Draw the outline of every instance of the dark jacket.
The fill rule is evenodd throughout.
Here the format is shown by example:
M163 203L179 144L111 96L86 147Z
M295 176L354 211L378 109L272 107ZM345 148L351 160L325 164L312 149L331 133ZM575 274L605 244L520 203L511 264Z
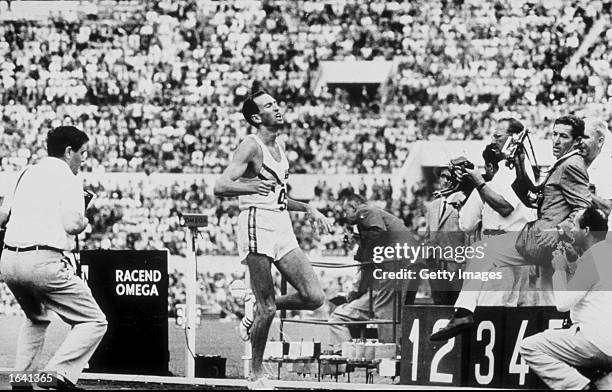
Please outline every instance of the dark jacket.
M574 155L562 161L553 171L544 186L542 203L538 209L538 220L535 225L539 230L554 229L559 225L567 227L573 226L573 219L578 212L589 207L591 203L591 197L589 189L589 179L586 166L581 155Z

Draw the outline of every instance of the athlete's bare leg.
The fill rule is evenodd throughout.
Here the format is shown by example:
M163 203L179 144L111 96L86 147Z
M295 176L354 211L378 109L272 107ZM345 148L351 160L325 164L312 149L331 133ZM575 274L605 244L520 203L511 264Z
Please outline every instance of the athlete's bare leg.
M320 283L308 258L301 249L296 248L280 259L276 264L283 277L297 290L297 293L281 296L276 298L276 307L280 310L286 309L291 310L314 310L322 306L325 296L321 287Z
M272 278L271 269L271 259L263 255L248 253L246 260L249 271L252 290L256 300L254 312L254 321L250 330L250 338L252 350L252 369L253 377L256 381L264 375L262 366L263 356L267 341L268 333L276 312L274 283Z
M314 270L305 254L297 247L279 260L276 266L281 273L297 291L297 293L276 297L271 271L271 259L263 255L249 253L246 259L251 281L251 288L256 300L256 305L254 311L254 321L250 331L250 336L252 351L252 370L254 379L258 379L263 376L263 355L266 345L269 330L277 309L306 310L315 310L324 303L324 294Z

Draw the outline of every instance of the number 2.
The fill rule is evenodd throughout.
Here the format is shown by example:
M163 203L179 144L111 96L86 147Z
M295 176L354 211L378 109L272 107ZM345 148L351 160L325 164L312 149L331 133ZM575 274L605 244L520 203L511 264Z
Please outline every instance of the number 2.
M453 379L453 374L439 372L438 369L440 363L445 356L454 348L455 338L452 338L437 351L432 358L430 370L430 382L448 383L452 383ZM409 341L413 343L412 352L412 358L411 381L417 381L418 369L418 361L420 334L420 320L415 317L409 337ZM448 319L442 319L436 321L432 332L436 332L448 323Z
M435 382L448 383L452 383L453 379L453 374L448 373L444 373L438 372L438 368L439 364L442 359L447 354L453 349L455 342L455 338L452 338L443 346L437 351L432 359L431 367L430 372L430 381ZM436 332L447 324L448 320L442 319L444 320L439 320L435 323L433 328L433 332Z

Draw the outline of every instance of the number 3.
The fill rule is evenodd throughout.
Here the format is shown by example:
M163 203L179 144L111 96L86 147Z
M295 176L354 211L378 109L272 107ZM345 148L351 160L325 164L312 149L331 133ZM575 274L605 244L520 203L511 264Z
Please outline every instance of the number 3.
M481 365L476 363L475 368L475 377L477 382L481 385L485 385L489 384L493 380L494 374L495 359L493 354L493 350L495 343L495 329L494 324L490 321L484 321L478 325L476 340L480 342L483 338L482 334L484 330L490 330L490 340L485 349L485 355L488 360L488 372L485 376L481 374Z

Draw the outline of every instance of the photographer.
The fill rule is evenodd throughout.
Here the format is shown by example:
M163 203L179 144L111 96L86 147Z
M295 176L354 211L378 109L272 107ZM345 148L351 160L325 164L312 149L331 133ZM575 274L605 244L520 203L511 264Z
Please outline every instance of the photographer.
M483 204L482 213L483 235L487 236L504 234L509 231L518 231L529 221L535 219L535 214L522 204L512 188L512 184L516 177L515 173L507 166L505 157L501 156L501 151L508 138L523 131L524 127L519 121L513 118L504 118L499 121L496 128L493 132L492 152L499 151L499 161L495 163L495 158L488 152L489 161L487 165L493 167L488 171L493 174L490 182L486 182L480 172L476 169L465 169L467 179L474 185L477 192L472 192L471 198L479 197ZM463 223L463 227L472 226L467 224L468 219L473 221L474 210L466 210L464 205L464 212L460 214L460 224Z
M552 258L552 251L565 231L572 226L576 215L591 205L588 176L585 164L579 150L584 134L584 121L574 116L568 115L556 119L553 129L553 155L558 159L549 170L546 179L539 189L538 219L527 223L520 233L512 232L490 238L487 242L486 257L480 260L472 259L468 265L468 272L488 272L497 267L520 266L534 264L550 269L549 263ZM482 281L475 279L465 281L455 305L456 309L453 317L445 327L430 336L431 341L441 341L449 339L474 325L473 316L483 285ZM539 294L549 294L551 288L545 286ZM515 161L517 168L524 163Z
M612 314L609 308L612 301L612 274L610 256L612 252L612 244L604 240L608 231L607 220L602 211L594 207L590 207L575 217L575 223L569 235L573 241L573 246L580 252L584 252L577 261L570 263L563 248L555 251L552 263L554 268L553 285L556 308L562 312L570 311L570 315L573 325L568 329L550 329L522 340L520 354L531 368L551 389L566 390L594 389L589 380L574 367L591 368L609 368L612 364L612 338L608 331L612 322ZM575 271L571 277L567 270L575 268Z
M54 380L51 387L58 389L77 389L75 385L82 371L105 334L107 323L105 316L92 296L91 291L83 281L75 275L69 260L63 253L72 249L70 236L81 233L87 227L88 221L84 216L85 204L82 185L76 176L86 156L88 138L85 133L72 126L61 126L49 132L47 138L47 151L49 156L40 160L36 165L26 168L13 188L14 192L3 205L0 212L0 224L7 223L4 248L0 261L0 274L19 303L27 317L17 342L17 356L14 368L15 373L35 370L36 358L42 350L46 330L52 319L52 311L72 327L63 343L44 369Z
M516 177L514 172L509 169L501 152L508 138L523 131L524 127L519 121L513 118L505 118L498 121L497 126L493 133L492 143L483 152L487 173L492 178L488 183L477 170L466 169L466 178L475 185L477 191L472 193L459 213L459 221L462 231L473 231L478 222L482 222L482 236L483 240L513 231L519 231L528 222L536 218L535 211L524 206L511 187ZM506 270L503 283L491 281L486 284L490 290L480 298L486 298L488 305L518 306L521 289L528 289L529 266L511 267L511 273ZM508 281L512 281L504 289L502 285ZM480 301L480 305L486 305Z
M459 211L465 199L465 194L459 190L447 196L437 198L426 205L426 222L425 245L443 248L449 246L454 248L466 246L466 235L459 229ZM431 290L433 300L436 305L450 305L454 303L461 287L461 281L457 278L447 280L428 280ZM452 259L436 258L435 254L427 260L428 268L433 271L445 271L456 272L459 268L459 264ZM439 188L450 188L452 174L448 168L442 168L439 173Z

